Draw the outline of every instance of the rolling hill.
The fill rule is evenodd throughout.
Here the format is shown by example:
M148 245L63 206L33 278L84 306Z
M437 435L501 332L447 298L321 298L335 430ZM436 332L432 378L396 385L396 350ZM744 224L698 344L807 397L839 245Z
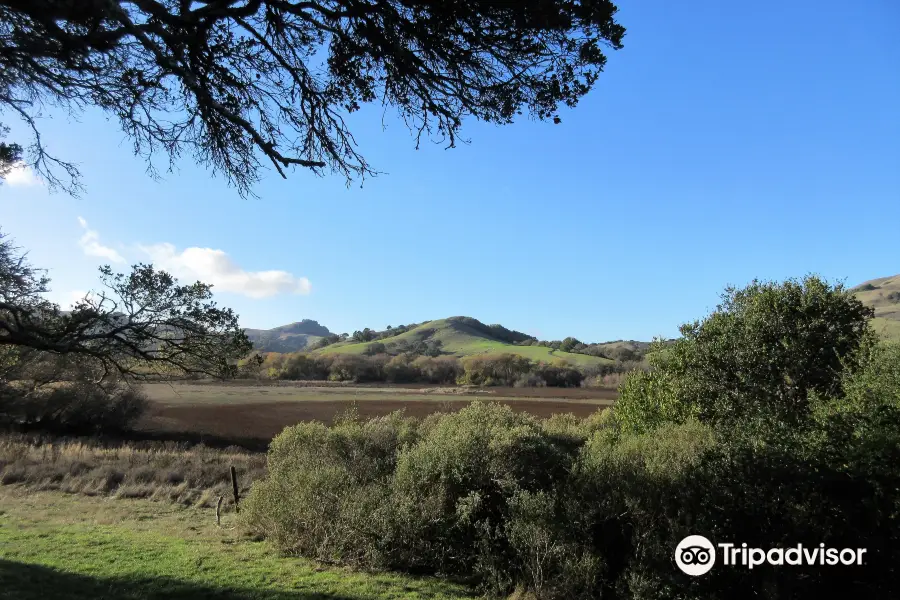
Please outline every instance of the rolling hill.
M498 325L486 325L470 317L450 317L423 323L398 335L373 341L358 343L351 340L343 341L312 351L316 353L336 353L363 354L374 344L384 344L387 350L397 352L423 344L440 344L440 352L461 357L479 354L508 352L524 356L535 361L550 361L554 359L563 359L582 366L610 363L609 359L581 354L563 352L542 346L522 346L511 343L529 338L524 334L510 330ZM867 281L851 289L858 299L875 309L874 329L887 338L900 342L900 275ZM332 334L327 328L312 320L305 320L267 330L245 329L256 349L271 352L294 352L307 349L321 338ZM599 344L608 356L631 352L643 355L650 342L620 340Z
M859 300L875 309L875 317L872 324L876 331L891 340L900 341L900 274L894 276L875 279L863 283L851 289Z
M563 359L578 365L587 366L612 362L604 358L558 351L543 346L519 346L497 338L510 330L496 326L488 326L470 317L451 317L427 322L399 335L371 342L355 343L351 341L340 342L315 351L319 353L339 353L362 354L373 344L380 343L384 344L388 350L414 345L420 342L441 342L440 348L443 353L460 357L480 354L508 352L524 356L532 360L549 362L555 359Z
M305 349L323 337L332 334L329 330L314 320L304 319L305 320L267 330L255 329L248 329L244 330L256 349L269 352L294 352Z

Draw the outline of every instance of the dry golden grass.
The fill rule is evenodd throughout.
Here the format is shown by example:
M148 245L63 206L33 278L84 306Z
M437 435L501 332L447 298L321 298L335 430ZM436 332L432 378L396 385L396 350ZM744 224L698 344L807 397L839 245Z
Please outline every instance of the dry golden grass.
M105 446L90 440L35 438L19 435L0 436L0 485L20 484L35 490L58 490L69 493L122 498L147 498L200 507L214 505L221 494L231 504L230 466L235 466L242 494L265 473L265 456L236 449L217 450L201 446L189 447L172 443L140 443Z

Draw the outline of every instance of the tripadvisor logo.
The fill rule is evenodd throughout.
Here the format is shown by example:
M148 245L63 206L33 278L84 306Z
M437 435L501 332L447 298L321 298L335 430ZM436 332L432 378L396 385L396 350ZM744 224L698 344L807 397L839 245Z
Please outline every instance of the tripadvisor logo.
M715 545L705 537L697 535L690 535L682 540L677 546L675 552L675 562L684 573L693 576L703 575L712 569L716 562L718 546L722 564L728 566L740 566L750 569L765 564L777 566L788 565L863 565L863 556L867 550L863 548L826 548L824 543L812 548L806 547L801 544L787 548L772 548L767 550L750 547L746 544L722 543Z
M706 538L698 535L690 535L682 540L676 548L675 555L675 559L677 564L682 571L688 575L697 576L705 574L714 566L716 557L714 545Z

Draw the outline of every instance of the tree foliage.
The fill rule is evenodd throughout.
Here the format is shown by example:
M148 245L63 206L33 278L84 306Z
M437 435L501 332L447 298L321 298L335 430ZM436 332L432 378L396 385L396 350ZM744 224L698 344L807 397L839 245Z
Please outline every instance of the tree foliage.
M95 105L115 117L133 142L135 153L149 160L153 151L162 150L172 159L187 151L200 163L222 173L243 193L249 192L265 160L280 173L297 166L319 172L329 170L353 179L375 173L360 153L344 117L375 100L394 108L415 135L416 143L433 135L453 147L466 117L504 125L526 111L536 118L558 120L559 105L573 106L593 87L607 60L603 49L621 49L625 29L615 21L616 7L610 0L526 0L519 2L429 2L418 0L203 0L88 0L1 0L0 13L0 104L28 124L33 134L27 161L52 184L75 188L76 167L45 152L35 117L43 104L56 104L72 111Z
M172 276L149 265L137 264L129 275L115 274L107 266L100 269L102 288L79 301L71 311L65 312L42 296L48 291L49 280L43 272L33 267L8 238L0 238L0 349L8 366L18 368L30 361L46 361L48 356L67 357L82 373L91 372L96 382L122 376L141 379L177 376L189 374L223 377L235 374L238 361L253 349L232 309L219 307L211 298L211 286L200 282L181 286Z
M796 425L808 418L810 395L840 396L844 372L852 372L876 339L868 324L873 312L839 284L832 285L813 275L801 279L776 283L755 281L743 289L727 288L717 309L705 319L681 326L682 338L670 344L658 342L650 354L651 372L636 372L624 385L616 411L624 421L642 427L668 421L682 421L691 417L714 423L762 421Z
M0 141L0 181L6 178L10 171L22 161L22 148L19 144ZM6 137L9 131L8 127L0 125L0 140Z

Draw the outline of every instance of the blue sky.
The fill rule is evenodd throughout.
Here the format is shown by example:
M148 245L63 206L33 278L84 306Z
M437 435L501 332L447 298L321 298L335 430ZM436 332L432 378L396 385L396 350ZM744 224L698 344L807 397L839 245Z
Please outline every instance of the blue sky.
M586 342L676 335L678 323L700 317L713 308L724 285L816 273L851 284L900 272L900 5L895 0L758 2L623 0L619 20L628 30L623 51L614 52L596 88L575 110L562 111L562 125L526 120L504 128L468 121L464 133L472 142L449 151L433 144L416 151L410 133L395 120L383 131L377 106L353 116L353 130L368 161L387 174L347 188L340 176L321 178L299 171L284 181L271 171L255 189L260 199L243 200L221 180L186 160L160 183L149 179L115 122L91 111L73 121L52 112L42 122L43 134L53 152L79 162L87 192L77 200L20 179L0 185L0 224L53 278L53 298L62 303L96 285L96 266L111 261L122 270L132 262L152 260L180 274L214 273L218 301L237 310L245 326L267 328L308 317L338 332L465 314L552 340L573 335ZM6 116L14 135L23 129Z

